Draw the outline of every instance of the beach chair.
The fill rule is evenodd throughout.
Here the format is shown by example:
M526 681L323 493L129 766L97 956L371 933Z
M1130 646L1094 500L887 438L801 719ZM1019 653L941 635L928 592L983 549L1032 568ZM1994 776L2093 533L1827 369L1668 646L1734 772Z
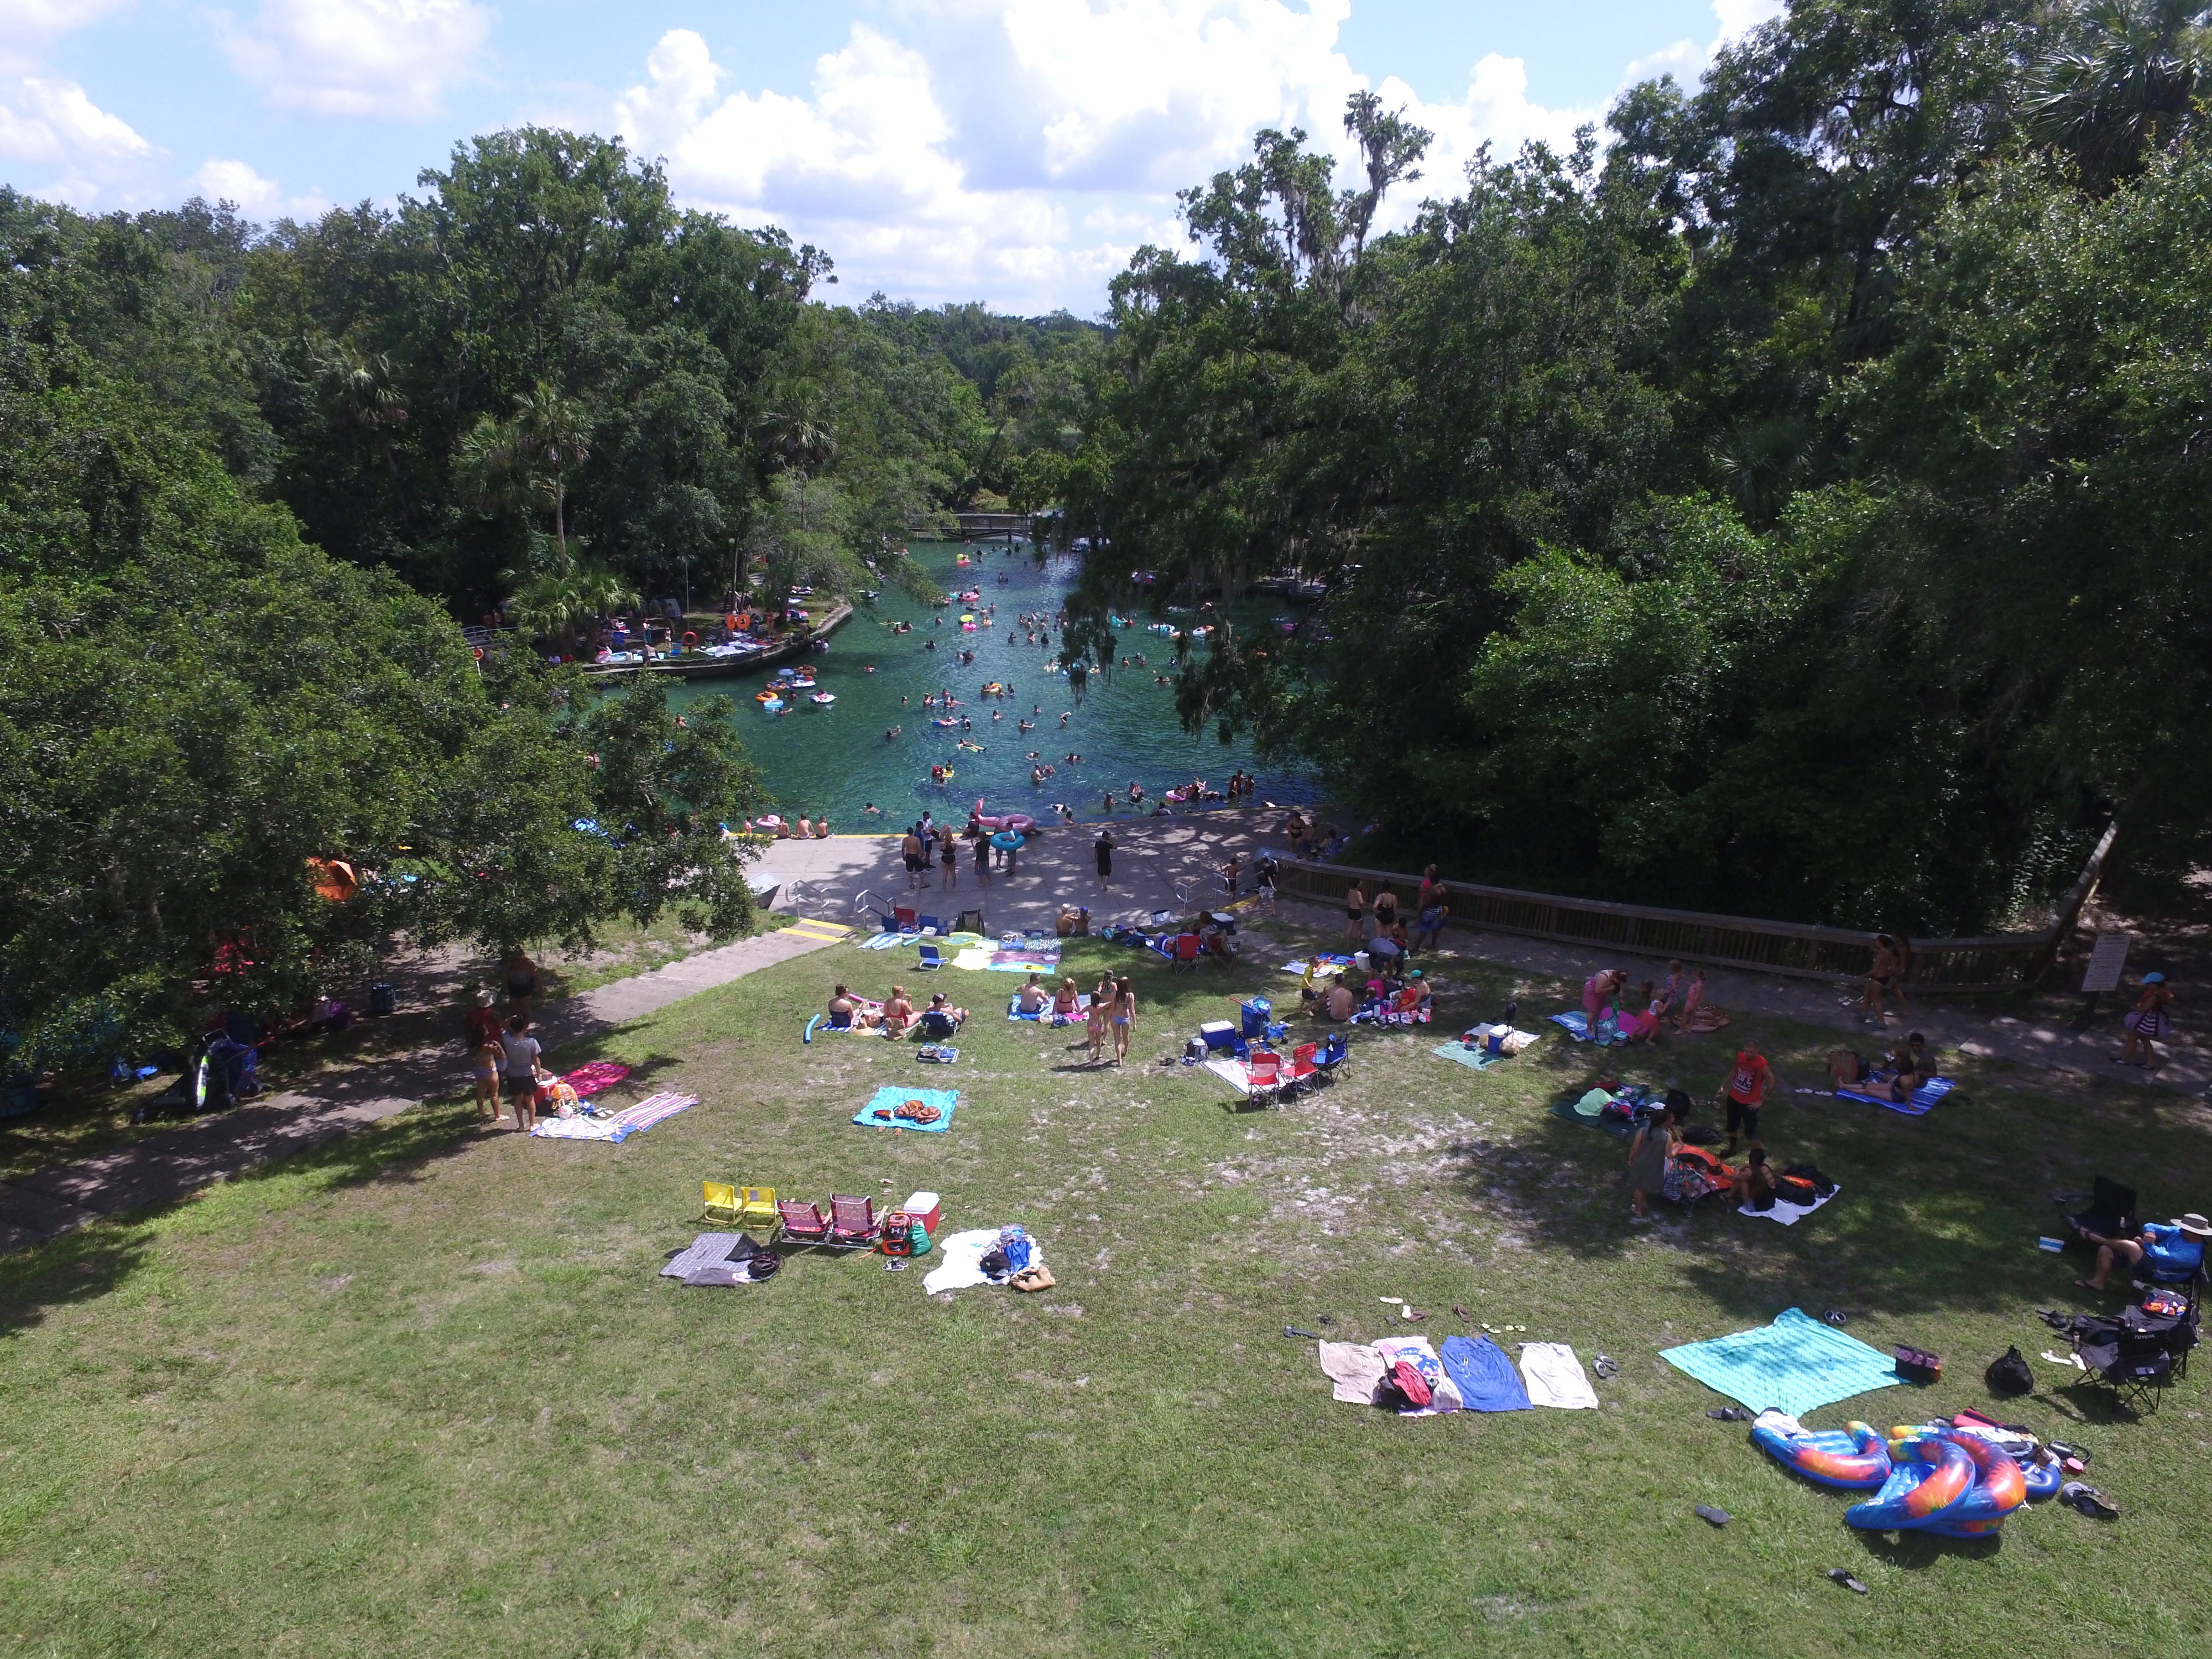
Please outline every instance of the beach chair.
M811 1201L781 1200L776 1201L775 1209L782 1237L793 1242L816 1243L828 1242L830 1232L830 1223L817 1206Z
M944 965L945 958L939 946L933 944L925 943L919 946L919 956L918 969L924 970L937 969Z
M919 917L919 927L922 933L943 937L946 932L940 919L933 915L923 915Z
M703 1180L702 1220L735 1223L741 1218L742 1205L734 1183Z
M1309 1042L1294 1047L1285 1076L1285 1088L1292 1092L1311 1086L1317 1081L1321 1074L1316 1063L1318 1043Z
M899 906L894 908L895 930L902 933L919 931L919 921L917 910L911 907Z
M1348 1047L1340 1033L1330 1033L1314 1058L1314 1063L1317 1079L1322 1081L1333 1081L1340 1074L1348 1058Z
M773 1228L778 1218L778 1206L775 1188L763 1187L743 1187L738 1191L739 1214L738 1218L741 1225Z
M1249 1097L1264 1105L1279 1102L1284 1080L1282 1056L1271 1051L1254 1050L1246 1063Z
M878 1224L871 1198L833 1194L831 1198L831 1215L826 1243L843 1248L864 1248L873 1244L878 1235Z
M1173 969L1195 971L1199 964L1201 942L1200 935L1188 933L1178 934L1175 939L1170 963Z

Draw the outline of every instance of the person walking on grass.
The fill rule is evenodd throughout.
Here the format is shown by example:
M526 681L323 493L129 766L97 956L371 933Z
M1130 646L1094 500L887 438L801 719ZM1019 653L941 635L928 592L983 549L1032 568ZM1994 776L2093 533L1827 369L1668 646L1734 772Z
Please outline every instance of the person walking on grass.
M2157 1059L2153 1042L2164 1039L2170 1030L2170 1018L2166 1011L2174 996L2162 973L2154 972L2144 975L2136 1004L2124 1019L2125 1034L2122 1053L2111 1058L2118 1064L2136 1064L2153 1069ZM2135 1058L2139 1045L2142 1058Z
M1760 1146L1759 1121L1761 1109L1777 1079L1765 1056L1753 1048L1738 1052L1733 1073L1722 1091L1728 1140L1726 1155L1732 1155L1737 1151L1740 1129L1753 1147Z
M1110 1024L1114 1043L1114 1061L1118 1066L1125 1060L1133 1035L1137 1006L1137 996L1128 978L1123 975L1115 982L1115 998Z
M1629 1158L1629 1174L1632 1188L1632 1220L1638 1222L1650 1221L1649 1199L1663 1192L1667 1163L1680 1143L1683 1110L1687 1097L1672 1091L1659 1115L1643 1118L1632 1144Z
M1346 894L1345 902L1347 921L1347 936L1356 951L1364 946L1366 937L1364 921L1367 902L1365 893L1356 878Z
M1116 992L1111 975L1103 975L1092 997L1087 1020L1087 1062L1094 1065L1098 1062L1106 1046Z
M511 1099L518 1130L527 1133L534 1126L541 1046L529 1033L529 1021L518 1013L509 1018L502 1041L501 1068L504 1089Z

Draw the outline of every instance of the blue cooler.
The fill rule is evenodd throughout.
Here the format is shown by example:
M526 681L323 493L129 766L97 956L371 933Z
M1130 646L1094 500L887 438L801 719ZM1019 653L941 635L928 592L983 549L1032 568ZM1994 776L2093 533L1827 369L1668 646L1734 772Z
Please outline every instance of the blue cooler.
M1264 1036L1272 1019L1272 1004L1268 999L1256 997L1242 1004L1242 1035L1248 1038Z

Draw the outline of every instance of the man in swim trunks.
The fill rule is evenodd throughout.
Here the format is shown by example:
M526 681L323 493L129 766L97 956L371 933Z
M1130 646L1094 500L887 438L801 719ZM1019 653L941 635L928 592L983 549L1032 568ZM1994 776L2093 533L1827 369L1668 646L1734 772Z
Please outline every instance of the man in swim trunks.
M1347 935L1356 948L1364 946L1365 941L1364 920L1367 901L1364 890L1356 879L1346 894L1345 902L1347 919Z
M1733 1155L1737 1149L1740 1128L1754 1148L1759 1146L1759 1115L1764 1102L1775 1083L1775 1075L1765 1056L1755 1050L1745 1049L1737 1054L1734 1073L1723 1091L1729 1139L1725 1155Z
M1026 1014L1040 1013L1048 1006L1051 998L1041 981L1041 975L1033 972L1017 994L1018 1006L1020 1012Z
M921 884L922 845L916 825L902 838L901 851L908 878L909 890Z
M1102 889L1109 887L1112 871L1112 853L1116 843L1109 830L1103 827L1094 844L1094 856L1097 871Z

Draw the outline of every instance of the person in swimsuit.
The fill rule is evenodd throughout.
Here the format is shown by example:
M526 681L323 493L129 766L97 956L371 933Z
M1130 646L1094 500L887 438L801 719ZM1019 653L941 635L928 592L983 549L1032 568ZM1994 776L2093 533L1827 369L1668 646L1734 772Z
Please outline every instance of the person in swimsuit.
M1366 938L1364 923L1367 903L1365 893L1356 880L1346 892L1345 900L1347 920L1347 935L1356 949L1364 945Z
M537 964L518 945L504 960L502 969L511 1015L520 1015L527 1024L531 1016L532 1001L538 990L538 971Z
M1065 976L1053 1001L1052 1012L1056 1018L1072 1019L1082 1012L1081 999L1076 981L1071 976Z
M1113 1011L1110 1019L1115 1051L1114 1059L1116 1065L1121 1064L1126 1058L1133 1030L1133 1024L1137 1006L1137 998L1129 979L1125 976L1115 981Z
M497 1123L501 1114L500 1072L504 1054L503 1044L495 1037L479 1038L473 1056L476 1103L482 1115L489 1122Z
M949 890L957 888L957 839L949 833L944 836L941 845L939 860L942 867L945 887Z
M1094 845L1094 857L1097 874L1102 890L1109 887L1112 871L1112 855L1115 842L1109 829L1102 828Z
M1387 933L1396 921L1398 915L1399 902L1395 891L1387 882L1378 889L1372 903L1372 912L1377 933Z
M1897 937L1885 933L1875 935L1874 957L1869 969L1863 1005L1863 1013L1871 1016L1872 1024L1881 1024L1884 1017L1882 1001L1885 994L1894 994L1901 1018L1910 1018L1910 1011L1901 986L1909 967L1909 947Z
M915 1018L915 1012L902 985L894 985L891 988L891 994L884 1009L883 1025L887 1034L896 1038L902 1036Z
M2170 1029L2170 1018L2166 1011L2173 994L2162 973L2154 972L2144 975L2137 1002L2124 1019L2125 1036L2122 1053L2112 1057L2117 1064L2141 1064L2149 1068L2156 1061L2153 1042L2166 1038ZM2142 1053L2141 1060L2135 1058L2139 1045Z
M1095 1064L1099 1060L1108 1039L1109 1020L1116 994L1113 977L1109 975L1103 976L1093 995L1087 1024L1087 1061Z
M1705 990L1705 978L1704 969L1699 966L1691 969L1689 980L1679 1008L1675 1029L1678 1034L1687 1033L1703 1002Z

